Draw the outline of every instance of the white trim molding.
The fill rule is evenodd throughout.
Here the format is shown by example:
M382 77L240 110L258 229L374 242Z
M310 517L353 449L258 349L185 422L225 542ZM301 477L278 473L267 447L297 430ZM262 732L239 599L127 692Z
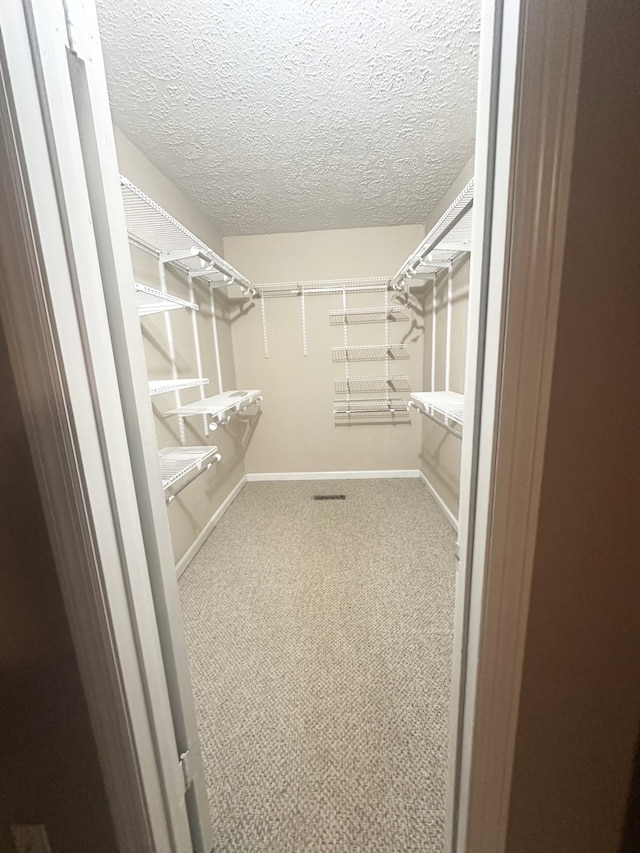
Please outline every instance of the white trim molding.
M247 476L243 475L230 492L197 536L191 545L180 559L176 565L176 575L180 577L200 550L215 527L233 503L244 487L247 481Z
M515 0L501 6L500 56L494 58L493 76L500 82L495 102L494 152L483 150L480 158L486 211L474 239L471 276L470 337L479 329L477 364L468 361L466 384L474 427L463 435L460 529L461 576L456 603L454 677L459 679L458 707L452 710L451 749L457 759L448 794L454 822L448 849L456 853L503 853L506 848L511 784L534 551L550 395L577 106L585 13L585 0L567 4L544 0ZM489 121L489 106L480 104L479 120Z
M126 853L147 850L192 850L184 800L174 794L178 756L149 583L145 555L103 299L99 287L100 275L68 81L65 19L62 3L7 1L0 5L0 188L5 214L0 232L0 308L58 576L83 683L119 849Z
M418 471L418 475L425 485L436 502L440 510L455 532L458 533L458 520L454 514L444 501L434 486L422 471Z
M420 477L420 472L416 469L393 469L391 470L367 470L345 471L303 472L290 472L254 473L245 475L248 482L286 481L358 479L390 479L394 478L414 479Z

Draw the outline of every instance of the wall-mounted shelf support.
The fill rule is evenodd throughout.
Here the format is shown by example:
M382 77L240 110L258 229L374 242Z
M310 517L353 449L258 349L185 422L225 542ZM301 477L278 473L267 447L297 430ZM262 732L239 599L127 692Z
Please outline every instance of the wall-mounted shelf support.
M199 259L206 262L207 258L195 247L191 247L190 249L158 252L159 260L163 263L177 263L186 260L194 260Z
M200 387L210 383L207 378L192 379L149 380L149 392L151 396L172 392L194 387Z
M195 311L199 311L199 306L194 302L177 297L144 284L136 282L135 287L137 295L138 311L139 316L145 316L166 311L182 308L188 308Z
M197 278L202 277L207 278L209 285L213 287L222 286L230 286L234 281L232 277L216 271L212 265L208 265L200 270L189 271L189 280L190 282Z

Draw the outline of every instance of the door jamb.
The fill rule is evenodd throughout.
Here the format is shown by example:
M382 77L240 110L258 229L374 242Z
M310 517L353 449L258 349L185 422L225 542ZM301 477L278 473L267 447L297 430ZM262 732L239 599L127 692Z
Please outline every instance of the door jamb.
M461 483L460 544L461 565L454 640L454 673L460 680L452 699L450 722L450 765L447 796L446 850L452 853L500 853L506 847L511 780L551 386L587 0L562 5L551 0L485 0L485 20L502 7L499 67L493 67L499 85L495 121L495 152L486 151L486 139L477 139L476 186L480 185L482 227L474 227L469 312L469 334L465 402L472 427L463 434ZM488 76L479 93L479 122L489 123Z
M0 309L56 567L87 702L118 844L123 853L159 850L187 853L192 848L174 732L118 391L80 153L72 134L64 134L67 144L56 147L54 121L63 128L70 99L56 99L56 116L47 115L45 87L61 85L68 71L55 64L64 60L64 51L55 51L66 31L62 4L8 0L0 6L0 185L7 215L0 230Z

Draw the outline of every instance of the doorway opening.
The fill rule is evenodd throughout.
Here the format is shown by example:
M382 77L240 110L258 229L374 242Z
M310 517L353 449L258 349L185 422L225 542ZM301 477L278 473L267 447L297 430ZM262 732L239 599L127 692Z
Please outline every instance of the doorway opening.
M231 265L232 243L257 235L238 234L219 241L185 195L135 147L128 148L141 187L118 176L128 140L120 134L116 152L93 5L12 0L0 13L3 187L10 202L7 226L0 234L2 273L1 310L50 538L119 846L132 853L145 849L210 851L215 845L175 571L199 560L197 552L255 486L284 486L296 474L337 477L346 501L301 501L301 511L348 514L356 510L356 483L343 485L358 470L368 481L421 479L388 475L411 470L390 468L383 440L365 441L369 426L379 435L409 434L409 418L437 418L439 428L457 430L453 407L438 412L435 398L413 397L420 410L412 413L405 395L456 393L453 387L411 386L411 342L396 337L418 288L404 285L415 247L389 279L380 302L352 304L352 284L360 265L346 262L351 251L377 262L390 247L381 239L363 253L359 230L402 226L364 225L359 229L334 220L332 232L349 231L339 273L331 265L337 245L298 246L296 273L246 277L252 263L288 265L297 253L282 248L280 231L243 253L243 272ZM460 568L457 572L445 850L498 850L504 848L533 547L549 400L584 22L584 6L486 3L483 8L472 260L464 402L459 522ZM190 318L193 341L206 329L219 349L229 348L239 374L246 352L235 332L258 317L265 363L292 338L272 323L278 316L294 318L303 360L287 359L281 372L296 385L327 328L311 305L337 291L343 303L327 309L328 327L347 335L330 346L332 394L323 415L351 452L342 468L243 470L211 516L214 489L201 488L209 476L225 474L223 440L246 449L246 461L268 436L268 408L291 415L278 423L276 438L294 426L296 442L307 439L305 460L323 448L303 426L314 401L297 396L297 407L276 389L240 383L220 359L204 353L196 374L183 372L186 351L178 340L166 374L150 378L142 329L144 301ZM124 188L188 240L163 252L133 230L125 215ZM158 445L153 404L161 408L165 382L173 394L200 388L200 400L177 398L162 420L174 443ZM200 486L204 500L192 500L179 543L167 520ZM134 279L131 248L155 271L160 287ZM354 462L371 450L380 467L364 471ZM383 339L353 339L367 324L383 332ZM203 386L216 378L218 403L214 408ZM324 263L311 279L303 266L310 258ZM358 373L364 354L381 372ZM174 294L173 276L194 295ZM366 270L366 287L381 284L372 270ZM393 528L386 513L380 522L393 542ZM453 330L453 311L446 312L445 330ZM238 466L226 466L226 476L238 475Z
M278 11L269 4L231 4L202 16L197 3L183 5L179 18L160 7L132 19L123 3L97 3L114 125L121 191L160 472L182 609L168 633L185 635L213 834L220 848L297 850L314 844L373 849L443 849L460 479L472 225L479 2L458 0L443 12L440 4L388 3L372 8L306 3ZM217 46L216 63L207 51L213 38Z

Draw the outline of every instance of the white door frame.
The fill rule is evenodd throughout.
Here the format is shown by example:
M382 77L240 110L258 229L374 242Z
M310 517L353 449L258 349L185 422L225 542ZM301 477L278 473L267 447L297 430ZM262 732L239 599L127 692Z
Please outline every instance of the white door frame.
M505 850L513 759L552 374L580 73L586 0L566 4L548 0L484 0L479 93L473 237L465 394L465 430L462 446L459 534L460 562L455 616L453 685L450 721L450 759L446 817L447 853L498 853Z
M43 78L55 79L56 68L40 69L30 53L34 39L46 32L48 0L7 0L0 8L2 78L0 156L0 185L11 209L0 235L0 303L49 530L119 842L122 851L191 850L186 804L177 797L177 744L153 596L146 569L149 557L139 515L155 511L141 503L134 467L142 471L146 447L133 460L117 382L117 368L100 283L101 275L86 187L80 181L73 191L82 202L79 214L66 204L58 170L82 169L78 145L51 150L65 117L55 104L43 113L48 96ZM499 853L504 850L530 580L549 396L586 0L561 5L553 0L484 0L476 164L476 230L472 256L469 351L480 355L468 363L460 513L461 565L457 601L446 853ZM66 2L80 24L72 41L83 44L82 15L87 14L89 39L96 19L91 0Z
M120 312L137 321L122 204L118 198L114 223L100 222L99 199L89 173L110 143L112 196L119 194L115 154L93 3L44 0L8 0L0 6L0 180L8 214L0 232L0 308L57 569L83 683L120 851L209 852L213 842L189 681L180 685L185 703L172 701L172 684L188 672L182 634L169 649L163 636L162 585L171 574L174 613L179 606L148 393L130 373L128 381L118 375L117 355L122 355L126 333L105 304L106 284L116 276L123 292ZM120 267L104 246L111 240L111 227L119 227ZM144 399L135 419L138 435L124 415ZM73 35L87 44L73 44L68 31L77 22ZM141 472L145 464L154 465L153 476ZM103 118L94 124L93 109Z

